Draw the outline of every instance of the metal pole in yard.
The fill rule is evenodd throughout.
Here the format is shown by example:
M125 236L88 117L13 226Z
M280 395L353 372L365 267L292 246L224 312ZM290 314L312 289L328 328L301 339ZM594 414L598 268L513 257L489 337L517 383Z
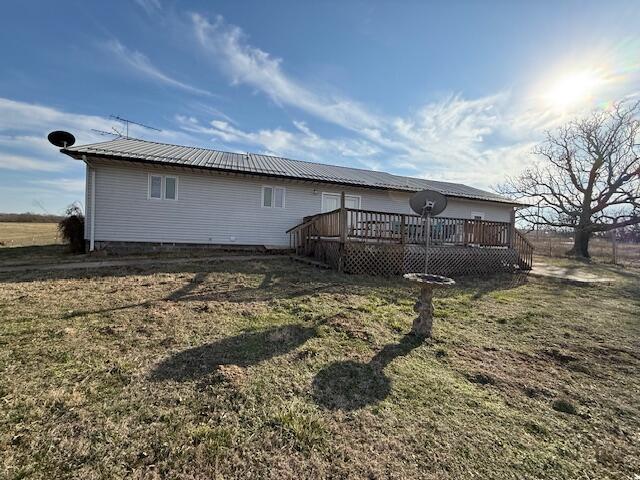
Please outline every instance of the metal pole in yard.
M425 218L426 224L425 247L425 268L424 273L427 274L428 272L429 256L430 234L430 219L431 215L428 211Z

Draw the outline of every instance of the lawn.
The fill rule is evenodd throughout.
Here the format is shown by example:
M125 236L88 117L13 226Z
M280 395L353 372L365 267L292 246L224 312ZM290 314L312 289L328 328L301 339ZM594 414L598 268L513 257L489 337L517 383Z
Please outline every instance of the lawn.
M58 235L57 227L57 223L4 222L0 222L0 248L5 247L18 247L40 245L59 244L61 241Z
M508 276L465 280L436 298L434 340L420 343L407 336L413 317L414 287L401 280L341 275L278 259L251 262L233 261L135 268L0 274L0 475L9 478L274 478L452 478L632 478L640 472L640 280L638 271L599 267L618 280L610 286L575 286L544 279Z

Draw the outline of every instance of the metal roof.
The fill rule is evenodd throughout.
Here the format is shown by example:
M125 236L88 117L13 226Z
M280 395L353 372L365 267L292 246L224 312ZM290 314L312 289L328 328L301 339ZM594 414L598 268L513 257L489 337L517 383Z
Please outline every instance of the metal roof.
M447 196L458 197L519 205L514 201L496 194L460 184L393 175L389 173L289 159L281 157L249 153L245 154L220 151L203 148L181 146L136 139L117 138L113 140L92 144L69 147L60 151L79 160L84 155L135 162L151 163L240 173L356 186L361 187L413 192L425 189L433 189Z

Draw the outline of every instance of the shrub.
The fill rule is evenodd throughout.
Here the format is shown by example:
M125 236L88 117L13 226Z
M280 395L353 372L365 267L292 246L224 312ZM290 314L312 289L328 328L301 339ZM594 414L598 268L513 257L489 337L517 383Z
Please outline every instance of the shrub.
M65 216L58 224L58 229L64 241L68 243L70 248L71 253L84 253L85 249L84 230L84 223L85 221L83 213L80 207L73 203L65 212Z

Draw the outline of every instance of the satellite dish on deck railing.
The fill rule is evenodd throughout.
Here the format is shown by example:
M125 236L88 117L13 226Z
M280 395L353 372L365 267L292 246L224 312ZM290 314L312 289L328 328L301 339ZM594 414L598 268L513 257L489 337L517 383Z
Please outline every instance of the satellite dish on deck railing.
M49 133L47 139L48 137L49 142L58 147L65 148L72 146L75 142L75 137L71 133L64 131L54 131Z
M410 198L410 205L413 211L422 216L428 215L432 216L440 214L447 207L447 198L439 192L432 190L423 190L416 193Z

